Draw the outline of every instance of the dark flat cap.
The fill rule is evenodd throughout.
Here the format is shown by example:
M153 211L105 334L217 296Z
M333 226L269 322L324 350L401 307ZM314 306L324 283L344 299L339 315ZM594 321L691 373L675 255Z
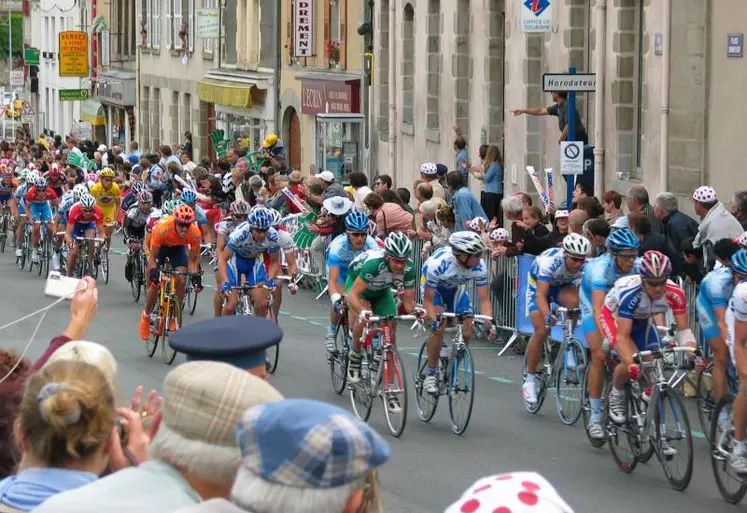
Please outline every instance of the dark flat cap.
M176 331L169 339L169 343L173 349L185 354L188 361L203 360L224 362L243 369L249 369L265 364L265 350L269 347L279 344L284 334L279 326L266 319L253 316L242 316L229 316L210 319L187 325Z

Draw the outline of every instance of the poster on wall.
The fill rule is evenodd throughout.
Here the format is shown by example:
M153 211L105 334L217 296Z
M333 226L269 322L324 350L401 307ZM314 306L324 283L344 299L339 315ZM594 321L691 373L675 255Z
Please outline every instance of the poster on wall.
M521 31L525 33L544 33L551 32L552 28L552 0L518 0L521 2L520 11L520 21Z
M208 39L220 37L219 31L220 29L220 14L218 8L201 8L197 10L197 38Z
M313 0L296 0L294 14L294 57L309 57L313 55Z
M67 31L59 33L59 77L88 77L89 73L88 62L88 33L79 31Z

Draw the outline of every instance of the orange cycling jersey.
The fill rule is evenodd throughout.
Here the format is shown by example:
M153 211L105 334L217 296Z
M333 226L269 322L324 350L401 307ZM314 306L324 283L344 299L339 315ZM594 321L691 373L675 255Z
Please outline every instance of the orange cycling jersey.
M166 216L157 223L154 227L151 234L150 243L150 248L159 248L163 246L169 247L188 246L199 248L202 235L200 229L194 224L190 225L186 236L182 237L177 233L173 216Z

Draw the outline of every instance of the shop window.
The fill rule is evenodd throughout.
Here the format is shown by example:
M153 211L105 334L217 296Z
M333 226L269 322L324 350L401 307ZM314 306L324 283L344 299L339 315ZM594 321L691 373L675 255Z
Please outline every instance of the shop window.
M440 96L441 62L442 58L440 46L440 21L441 17L440 6L440 0L429 0L428 4L427 27L427 54L426 69L427 91L426 114L426 128L435 131L439 131L439 112Z
M213 55L214 40L213 38L203 38L203 52L208 55ZM211 9L215 7L217 0L202 0L202 7L207 9Z
M223 13L224 37L224 42L221 46L223 63L229 65L236 65L237 61L237 18L236 14L237 10L237 0L226 0L225 7Z
M336 180L347 183L347 177L353 170L360 170L362 165L363 123L364 117L359 114L337 115L319 114L317 118L317 168L334 172Z
M259 119L230 113L219 113L219 119L222 118L226 124L226 134L231 140L234 143L244 150L252 151L260 146L262 139L262 129L263 121Z

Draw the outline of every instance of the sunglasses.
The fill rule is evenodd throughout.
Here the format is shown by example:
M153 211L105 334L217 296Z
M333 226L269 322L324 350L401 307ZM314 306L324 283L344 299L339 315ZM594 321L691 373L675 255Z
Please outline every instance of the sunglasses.
M92 208L88 209L84 208L81 208L82 212L86 213L90 213L93 212L94 209Z
M179 228L188 228L190 227L192 223L186 223L176 222L176 226Z
M586 259L585 257L580 257L570 256L569 254L568 258L573 261L576 262L583 263L587 260Z
M666 286L667 280L668 279L663 279L665 280L655 280L657 281L649 280L645 280L645 284L650 287L653 288L661 288L665 286Z
M365 232L348 232L348 235L352 237L358 237L363 238L367 237L368 234Z
M270 228L263 229L253 228L251 229L255 232L263 233L267 233L269 229Z
M621 259L631 261L629 260L633 260L638 256L635 254L625 254L615 253L614 256Z
M408 261L408 259L402 259L391 257L390 256L390 260L394 263L396 263L402 265L406 265Z

